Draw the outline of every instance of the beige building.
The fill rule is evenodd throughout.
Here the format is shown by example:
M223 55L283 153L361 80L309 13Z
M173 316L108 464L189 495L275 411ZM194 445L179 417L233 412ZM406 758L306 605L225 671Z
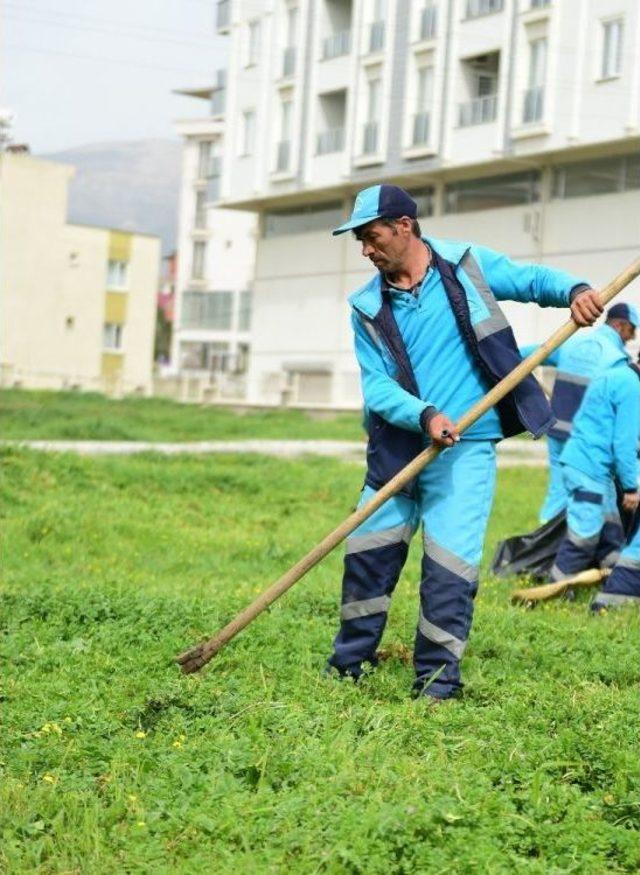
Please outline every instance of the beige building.
M76 388L116 394L151 391L154 327L159 270L160 244L157 237L66 223L68 184L74 168L20 154L0 153L0 385L33 388Z

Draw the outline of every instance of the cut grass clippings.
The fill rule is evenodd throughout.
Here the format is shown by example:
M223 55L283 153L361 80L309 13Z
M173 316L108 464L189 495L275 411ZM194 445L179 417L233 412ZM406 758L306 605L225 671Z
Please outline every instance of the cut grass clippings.
M465 698L431 710L407 698L413 672L406 659L417 619L418 537L392 604L384 645L387 659L358 686L321 676L338 620L341 554L334 553L220 653L203 673L183 678L172 660L180 650L217 630L349 513L357 498L362 469L327 459L284 461L255 456L84 458L6 450L1 453L0 510L2 514L0 868L6 872L367 873L637 872L640 867L637 723L639 614L627 610L590 618L585 593L576 603L552 602L529 612L509 605L510 583L483 576L472 637L464 662ZM542 471L501 470L486 560L498 538L533 527L543 485Z

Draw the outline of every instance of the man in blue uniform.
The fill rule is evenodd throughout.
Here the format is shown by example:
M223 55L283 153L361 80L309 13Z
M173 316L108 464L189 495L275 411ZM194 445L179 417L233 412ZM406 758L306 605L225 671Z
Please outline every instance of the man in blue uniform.
M557 368L557 372L551 399L551 408L557 421L549 430L547 437L549 468L549 480L548 489L539 516L542 524L566 509L567 496L563 483L560 455L571 433L572 423L590 381L613 366L630 361L624 350L624 345L634 338L639 321L638 312L634 306L626 303L616 303L608 310L605 324L591 331L574 335L542 363ZM619 521L611 521L611 540L621 536ZM537 344L521 348L521 354L526 357L536 349Z
M541 306L569 307L578 325L592 324L602 310L597 296L588 284L565 273L536 265L520 265L485 247L420 237L416 204L406 192L395 186L378 184L359 193L350 220L332 233L354 232L377 274L350 297L356 354L359 361L369 438L366 479L361 498L362 504L430 442L447 449L406 490L391 499L347 538L340 627L329 662L342 676L360 677L364 664L376 665L376 649L384 630L390 599L406 559L410 539L421 522L424 541L419 617L414 649L415 693L436 701L455 696L462 687L459 666L469 634L485 530L493 498L495 477L495 443L503 437L527 430L540 437L554 420L537 382L530 376L460 437L454 421L521 361L512 332L496 301L501 300L532 301Z
M567 517L567 533L559 548L551 574L552 579L559 580L597 564L607 516L615 509L615 495L609 487L614 476L623 492L623 508L630 513L637 509L639 500L637 481L637 447L640 434L640 381L637 366L625 364L609 370L591 383L574 420L572 433L561 455L564 484L568 494Z

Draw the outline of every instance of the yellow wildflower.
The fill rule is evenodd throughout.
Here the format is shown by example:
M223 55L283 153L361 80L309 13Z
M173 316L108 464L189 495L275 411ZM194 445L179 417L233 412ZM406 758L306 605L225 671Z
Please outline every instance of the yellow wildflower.
M147 733L145 731L139 730L135 733L135 737L138 739L143 739L147 737Z
M172 745L175 748L182 748L182 742L179 740L175 740Z
M57 779L56 777L48 773L44 775L43 776L42 780L47 783L52 784L53 784L57 783Z

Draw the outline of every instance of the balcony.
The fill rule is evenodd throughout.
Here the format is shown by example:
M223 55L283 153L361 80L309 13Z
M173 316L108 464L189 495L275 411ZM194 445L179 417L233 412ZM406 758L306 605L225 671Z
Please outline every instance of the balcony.
M322 49L322 60L328 60L342 56L349 55L351 48L351 30L343 30L327 37L323 40Z
M528 124L538 122L542 120L544 108L544 89L541 85L527 90L524 95L523 118L523 123Z
M551 5L551 0L530 0L530 8L531 10L544 8Z
M325 130L317 135L316 155L322 155L341 152L344 148L345 135L345 131L344 127Z
M226 70L222 69L217 71L216 80L212 93L210 107L212 117L224 115L226 103Z
M377 21L370 24L369 37L369 42L368 49L370 53L381 51L384 47L385 35L385 21Z
M493 94L477 98L459 105L459 118L458 123L460 127L466 127L484 124L495 121L497 113L497 94Z
M277 144L276 167L276 172L284 172L289 169L291 145L291 140L285 140L280 142Z
M471 19L502 11L504 4L504 0L467 0L466 11L466 18Z
M364 124L363 129L362 154L365 156L376 154L378 149L378 131L379 125L377 121L371 121Z
M231 0L218 0L216 10L216 27L219 33L228 33L230 29L231 17Z
M426 112L415 113L413 119L412 142L412 146L420 146L425 145L429 142L430 124L430 114Z
M296 46L290 46L285 48L283 52L282 75L284 77L289 77L294 74L296 65Z
M430 40L435 38L437 30L437 6L430 4L422 8L420 20L420 40Z

